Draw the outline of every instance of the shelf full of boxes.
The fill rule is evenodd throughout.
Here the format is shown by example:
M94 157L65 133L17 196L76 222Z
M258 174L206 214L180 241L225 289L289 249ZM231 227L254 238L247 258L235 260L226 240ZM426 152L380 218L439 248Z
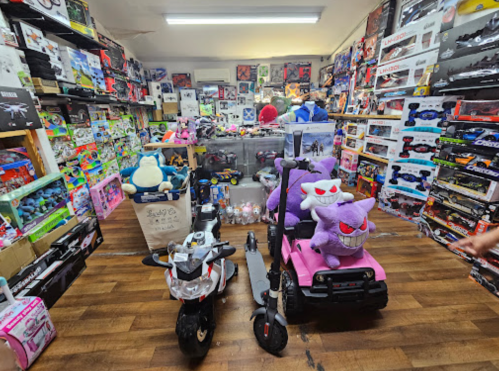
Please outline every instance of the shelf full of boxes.
M7 278L14 295L41 296L50 308L85 267L85 260L103 241L97 217L104 218L124 199L121 189L120 170L137 164L137 154L150 140L148 126L151 103L145 103L146 84L141 63L132 59L126 59L123 47L97 32L93 24L88 4L80 0L53 2L53 7L49 10L40 3L16 0L0 2L0 93L0 140L2 147L0 151L0 276ZM41 293L41 286L61 275L65 275L66 287L48 286L46 292ZM46 271L47 277L38 280L33 272ZM72 44L63 46L58 37ZM85 17L77 17L82 11Z
M369 175L389 160L385 176L377 179L384 184L378 196L380 209L415 223L430 237L446 246L464 237L481 234L497 226L496 210L499 200L495 190L497 185L497 145L499 141L497 121L499 103L495 101L477 101L477 96L496 99L492 91L497 88L495 62L499 53L499 38L495 37L498 14L497 8L478 8L469 13L457 12L456 1L403 0L398 19L394 19L393 2L387 0L368 16L366 36L354 42L352 47L336 55L334 64L322 69L323 82L332 87L328 107L331 120L347 120L347 125L339 124L345 131L344 145L340 175L353 186L353 180L367 171ZM452 250L474 265L470 277L498 295L499 279L498 253L494 251L495 257L473 259L462 251ZM337 74L336 65L351 52L350 68L346 74ZM372 183L361 181L359 191L367 195L375 195ZM364 138L352 137L353 130L366 123ZM366 160L370 161L375 167L367 167ZM417 18L412 17L415 11L419 14ZM381 139L385 147L380 149Z

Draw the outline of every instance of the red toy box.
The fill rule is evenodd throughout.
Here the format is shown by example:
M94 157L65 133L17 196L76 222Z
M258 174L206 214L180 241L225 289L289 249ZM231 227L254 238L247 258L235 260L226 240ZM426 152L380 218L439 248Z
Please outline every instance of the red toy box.
M359 175L358 177L357 184L357 193L361 194L367 197L367 198L376 197L377 195L377 189L378 187L377 182L374 181Z
M475 100L475 101L459 100L455 109L455 119L462 121L471 121L494 122L499 122L499 100Z
M127 62L125 56L125 51L123 47L112 40L98 33L98 37L99 41L107 47L107 50L101 50L99 53L103 70L111 70L122 73L127 74Z

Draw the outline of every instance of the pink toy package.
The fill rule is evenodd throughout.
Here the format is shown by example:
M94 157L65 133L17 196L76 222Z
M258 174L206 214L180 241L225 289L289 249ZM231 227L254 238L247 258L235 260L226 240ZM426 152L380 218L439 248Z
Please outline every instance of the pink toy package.
M183 117L179 117L181 118L177 118L177 128L174 139L174 144L193 144L197 143L196 130L196 125L194 120L189 118Z
M345 150L342 151L341 160L341 164L340 162L341 167L349 171L357 171L359 155L356 153L351 151Z
M0 313L0 340L6 341L7 344L16 354L19 366L24 370L31 366L33 363L55 337L57 333L42 299L35 297L27 297L17 300L14 299L5 279L0 276L0 287L7 298L9 306Z
M105 220L111 213L125 198L122 189L122 183L118 174L114 174L89 189L96 213L99 220Z

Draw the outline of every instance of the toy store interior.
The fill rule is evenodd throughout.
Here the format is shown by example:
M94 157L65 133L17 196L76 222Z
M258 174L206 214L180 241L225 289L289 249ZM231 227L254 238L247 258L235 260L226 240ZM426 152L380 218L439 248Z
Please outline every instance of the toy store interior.
M317 0L311 3L295 0L248 1L222 0L0 0L0 371L64 371L283 370L352 371L417 370L499 371L499 7L498 0Z

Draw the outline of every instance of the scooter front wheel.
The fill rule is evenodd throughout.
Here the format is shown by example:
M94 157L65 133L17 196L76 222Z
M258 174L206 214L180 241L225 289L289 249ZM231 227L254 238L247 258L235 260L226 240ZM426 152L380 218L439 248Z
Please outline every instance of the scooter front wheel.
M282 325L277 321L274 322L271 339L268 343L265 337L265 316L261 314L255 317L253 329L254 333L259 345L268 352L272 354L277 354L283 350L286 346L288 341L288 333L286 327Z

